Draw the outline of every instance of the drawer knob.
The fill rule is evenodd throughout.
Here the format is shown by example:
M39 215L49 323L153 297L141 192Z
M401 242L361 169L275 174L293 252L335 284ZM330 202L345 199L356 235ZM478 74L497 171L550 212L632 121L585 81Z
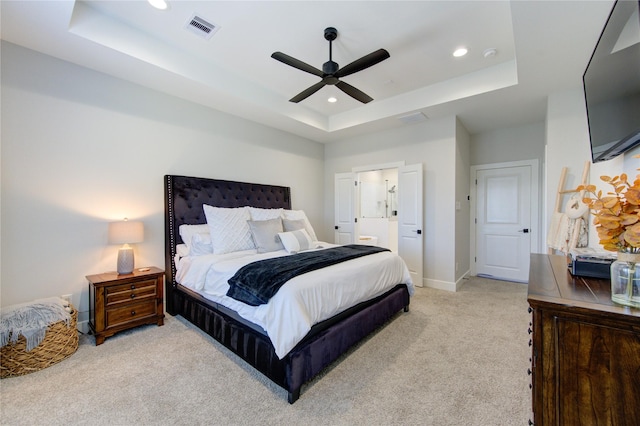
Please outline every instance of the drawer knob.
M530 338L529 342L529 346L532 346L532 341Z
M133 293L130 295L131 299L134 299L136 297L135 293Z
M528 309L528 313L531 313L533 310L529 305Z
M532 329L530 328L528 328L528 334L531 334L532 333ZM132 296L133 298L133 295Z
M135 309L134 311L131 311L131 315L134 316L136 315Z
M134 284L132 284L131 287L132 291L133 290L136 288Z
M532 374L532 371L529 367L527 370L527 374L530 375Z

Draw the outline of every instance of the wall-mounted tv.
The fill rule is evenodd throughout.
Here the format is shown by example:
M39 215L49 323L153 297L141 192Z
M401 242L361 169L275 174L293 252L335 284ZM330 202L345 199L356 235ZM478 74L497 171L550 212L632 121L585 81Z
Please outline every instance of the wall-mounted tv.
M640 0L617 0L614 5L589 62L583 76L583 82L588 120L592 157L594 163L611 159L640 144Z

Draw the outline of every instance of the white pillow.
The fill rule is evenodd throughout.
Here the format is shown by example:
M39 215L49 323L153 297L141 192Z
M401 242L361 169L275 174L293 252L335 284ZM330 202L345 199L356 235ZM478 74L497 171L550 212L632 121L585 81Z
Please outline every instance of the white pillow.
M183 243L190 247L192 240L194 234L203 233L209 233L209 228L207 224L191 225L184 224L179 226L179 233L181 237Z
M190 252L189 247L185 244L178 244L176 247L176 254L180 257L184 257L188 256Z
M281 208L272 209L268 209L252 207L248 207L251 218L251 220L258 221L269 220L279 218L282 216L283 209Z
M277 233L286 251L290 253L295 253L303 251L308 250L315 247L311 238L305 229L295 230L296 231Z
M198 256L213 253L213 247L211 238L210 234L207 229L207 233L197 233L192 236L190 250L190 254L193 256Z
M255 249L247 221L251 219L248 209L244 207L238 208L223 208L210 206L205 204L203 208L209 228L211 237L214 254L222 254L237 251Z
M305 224L305 229L310 237L313 241L317 241L316 235L312 226L303 210L283 210L283 218L290 220L304 220Z
M282 218L278 217L274 219L255 221L248 221L248 222L255 246L256 246L258 253L263 253L281 250L284 249L283 245L279 238L278 234L283 232Z

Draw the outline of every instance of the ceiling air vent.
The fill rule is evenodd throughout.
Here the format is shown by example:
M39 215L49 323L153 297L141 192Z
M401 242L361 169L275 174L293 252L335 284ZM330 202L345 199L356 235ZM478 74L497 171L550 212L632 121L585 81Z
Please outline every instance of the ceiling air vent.
M416 112L414 113L413 113L398 117L398 120L405 124L410 124L422 122L427 120L428 118L424 113L420 112Z
M210 39L213 35L219 28L219 26L215 25L200 17L194 14L185 26L186 29L201 37L205 39Z

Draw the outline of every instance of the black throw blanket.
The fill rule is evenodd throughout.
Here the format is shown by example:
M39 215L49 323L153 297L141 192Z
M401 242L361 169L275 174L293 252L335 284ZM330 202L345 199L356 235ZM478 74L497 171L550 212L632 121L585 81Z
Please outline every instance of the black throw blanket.
M325 267L360 257L389 250L384 248L362 245L346 245L322 250L305 252L287 256L253 262L239 269L235 275L228 280L230 287L227 293L228 296L252 306L256 306L267 303L272 296L279 290L281 286L289 280L299 275Z

